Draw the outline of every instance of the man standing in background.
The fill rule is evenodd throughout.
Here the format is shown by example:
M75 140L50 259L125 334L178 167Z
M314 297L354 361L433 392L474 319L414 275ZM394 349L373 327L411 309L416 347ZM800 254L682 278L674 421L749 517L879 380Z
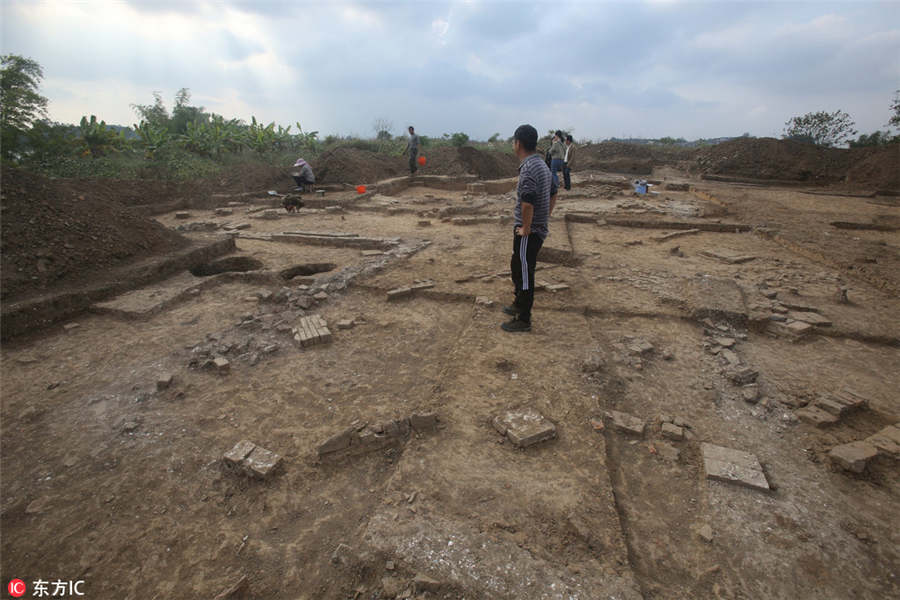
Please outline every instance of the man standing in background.
M565 152L563 168L564 183L564 187L567 191L571 189L571 181L570 174L574 159L574 155L575 147L574 149L573 139L571 134L567 134L565 142Z
M563 168L565 153L565 148L563 144L563 131L557 130L553 137L550 152L549 151L551 160L550 169L554 183L558 188L559 182L557 172Z
M419 138L416 134L413 126L408 126L409 136L409 140L406 149L409 155L409 162L410 176L414 175L417 170L417 165L416 161L417 159Z
M549 233L549 219L556 202L557 185L543 159L536 151L538 136L535 127L525 124L516 129L514 136L513 148L520 161L516 203L514 211L514 239L511 263L511 276L515 289L515 302L502 310L514 318L500 326L507 332L526 332L531 330L531 313L534 297L534 277L536 261L544 240Z

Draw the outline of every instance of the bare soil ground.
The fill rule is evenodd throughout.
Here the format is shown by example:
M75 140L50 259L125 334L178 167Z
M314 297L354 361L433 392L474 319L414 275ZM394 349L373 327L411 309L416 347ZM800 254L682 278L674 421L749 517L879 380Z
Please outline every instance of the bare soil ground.
M195 221L251 224L237 236L238 257L259 261L263 268L206 277L181 275L122 298L116 309L81 316L74 327L40 331L5 344L2 350L2 578L84 579L91 598L213 598L247 576L231 599L430 598L525 599L580 598L877 599L900 596L900 480L897 459L879 455L858 475L831 464L828 451L900 421L900 234L896 229L840 229L830 223L895 224L900 208L865 199L805 193L801 190L701 182L670 166L655 173L667 183L688 182L695 189L635 198L601 173L577 172L574 190L561 195L546 247L565 259L539 265L538 282L569 289L537 291L532 333L512 335L498 329L511 294L509 266L512 194L488 195L414 187L353 202L350 193L328 193L344 210L308 209L270 221L251 205L225 215L193 210ZM392 447L336 459L319 459L318 446L356 421L373 424L428 411L440 417L436 431L416 432ZM771 491L707 479L700 448L705 441L756 455ZM521 450L493 429L492 417L521 407L535 409L556 426L557 438ZM222 454L244 438L284 456L281 469L263 481L222 470ZM796 410L844 387L868 398L868 406L823 429L797 420ZM769 325L791 306L812 309L831 320L796 341L771 334ZM334 334L331 343L299 348L286 328L311 313L323 316ZM353 234L386 246L381 255L340 242L302 243L271 235L286 231ZM758 396L748 400L728 376L732 361L758 372ZM627 412L646 423L642 436L619 431L604 413ZM744 233L697 231L662 240L665 234L724 223L749 225ZM331 269L285 281L280 274L286 267L330 264ZM426 279L435 286L389 302L387 291ZM197 367L210 352L231 361L227 374ZM684 424L684 439L668 439L661 429L669 420ZM166 228L185 223L170 212L156 219ZM155 389L162 373L174 374L171 387ZM657 225L653 228L613 225L616 219ZM850 303L836 301L836 288L846 287ZM732 265L709 254L750 259ZM337 330L337 321L353 319L353 328Z

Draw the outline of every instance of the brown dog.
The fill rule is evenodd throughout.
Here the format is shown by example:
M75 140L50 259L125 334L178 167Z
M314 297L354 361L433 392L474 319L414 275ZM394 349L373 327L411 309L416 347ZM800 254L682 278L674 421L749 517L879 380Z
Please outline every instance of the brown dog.
M299 211L303 204L299 196L286 196L283 201L283 206L287 212L291 213Z

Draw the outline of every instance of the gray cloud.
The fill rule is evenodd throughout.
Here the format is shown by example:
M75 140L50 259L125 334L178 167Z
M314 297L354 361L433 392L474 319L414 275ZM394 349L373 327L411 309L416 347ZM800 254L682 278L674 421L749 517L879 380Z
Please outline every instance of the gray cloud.
M787 117L811 110L843 108L856 118L858 129L868 132L885 124L891 95L900 85L900 34L895 3L649 3L561 2L550 5L534 2L290 2L235 0L203 1L134 0L84 8L67 2L53 6L10 0L2 5L2 50L31 56L43 64L54 117L71 122L101 106L113 114L100 116L112 122L132 122L131 103L148 102L154 89L169 97L180 87L190 87L197 102L228 116L303 123L305 128L329 132L369 134L374 116L386 116L396 123L417 122L417 129L430 136L460 130L482 139L499 130L504 136L519 123L529 121L541 130L574 125L581 136L600 137L642 131L644 135L707 136L778 133ZM121 108L113 104L109 89L126 90L136 97L115 97Z

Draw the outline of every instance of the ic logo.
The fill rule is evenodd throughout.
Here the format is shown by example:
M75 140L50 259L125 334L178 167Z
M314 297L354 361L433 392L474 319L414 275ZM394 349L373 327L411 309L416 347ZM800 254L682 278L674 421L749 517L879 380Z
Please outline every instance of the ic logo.
M22 596L26 593L27 586L26 586L25 582L20 579L13 579L8 583L8 588L9 594L13 597L18 598Z

